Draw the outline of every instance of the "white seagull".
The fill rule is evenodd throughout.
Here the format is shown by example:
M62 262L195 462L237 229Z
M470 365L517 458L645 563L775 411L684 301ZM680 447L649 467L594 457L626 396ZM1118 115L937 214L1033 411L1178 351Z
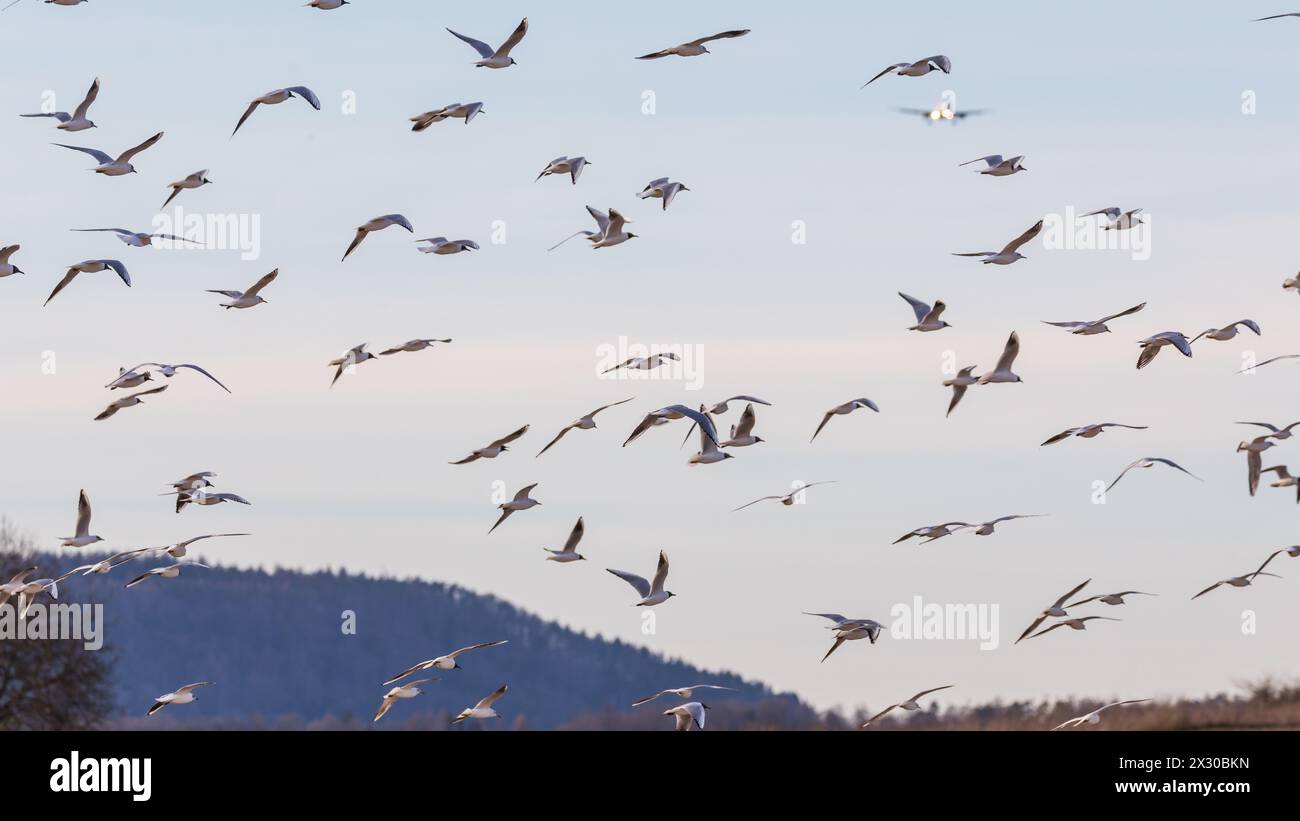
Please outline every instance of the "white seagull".
M575 185L585 166L592 164L584 157L578 156L574 157L560 156L549 162L539 175L535 178L535 182L539 180L544 176L566 174L571 177L571 182Z
M160 208L165 208L181 191L193 189L212 183L207 177L208 169L202 169L186 176L181 180L169 183L168 185L172 190L170 194Z
M238 122L231 135L232 138L256 109L260 105L275 105L294 97L300 97L312 106L317 111L321 110L321 104L315 93L310 89L304 86L292 86L271 91L252 100Z
M1146 306L1145 302L1123 311L1091 321L1042 321L1046 324L1066 329L1072 334L1081 335L1093 335L1110 332L1106 323L1117 318L1133 314L1140 311Z
M1020 341L1017 333L1013 331L1005 344L1004 349L993 370L985 373L977 379L977 384L981 385L1001 383L1021 383L1022 379L1011 370L1020 349Z
M860 408L868 408L879 414L879 408L874 402L864 397L851 400L836 406L825 412L821 421L810 440L810 444L835 415L847 415Z
M353 239L344 254L342 260L347 258L371 232L378 231L394 225L400 226L413 233L413 228L408 219L400 214L388 214L369 220L357 228Z
M1300 477L1292 476L1289 472L1287 467L1282 465L1262 469L1262 472L1271 472L1277 475L1278 481L1270 483L1270 487L1277 488L1295 487L1297 492L1296 497L1297 504L1300 504Z
M422 242L430 244L417 248L421 253L441 255L450 255L473 250L480 250L480 246L475 241L467 239L449 240L443 236L439 236L417 240L417 244Z
M179 687L176 691L159 696L148 711L147 715L153 715L167 705L191 703L197 699L192 690L205 686L210 686L215 683L208 681L203 681Z
M470 103L453 103L438 109L425 112L409 118L414 124L411 130L416 133L427 129L433 124L447 119L456 118L463 119L467 126L479 113L485 113L484 102L479 101Z
M898 544L911 538L916 537L924 539L923 544L952 534L957 530L973 526L971 523L956 521L929 526L924 526L913 530L896 539L892 544Z
M164 385L152 389L141 391L118 398L111 403L93 419L97 422L110 418L122 409L135 406L144 403L142 397L159 393L166 390L168 386Z
M380 720L391 708L398 699L407 699L416 697L423 692L419 685L439 681L435 678L414 680L403 685L393 687L384 695L380 706L373 719L372 723Z
M711 417L706 413L694 410L685 405L675 404L658 409L647 414L624 442L623 447L636 439L649 428L670 420L689 418L698 424L715 446L720 444L715 425Z
M1028 257L1019 253L1018 249L1033 239L1041 232L1044 220L1040 220L1019 236L1008 243L999 251L987 251L963 253L954 253L955 256L968 257L983 257L982 264L1008 265Z
M739 422L731 427L729 439L720 443L720 447L745 447L767 441L753 434L752 430L756 422L756 413L752 403L747 405L742 413Z
M96 259L83 261L70 266L64 276L48 296L44 304L46 305L81 273L95 273L111 269L129 288L131 284L130 275L122 261L110 259Z
M1172 346L1185 356L1189 358L1193 356L1189 341L1182 333L1173 331L1166 331L1151 336L1138 342L1141 347L1140 354L1135 368L1141 369L1150 363L1159 353L1164 346Z
M658 59L669 56L690 57L711 53L709 49L704 46L705 43L721 39L729 39L743 36L749 33L751 29L742 29L726 31L704 37L658 51L643 55L636 58L642 60Z
M1086 630L1086 622L1093 620L1103 620L1122 621L1120 619L1102 616L1087 616L1085 617L1070 617L1064 618L1039 631L1027 637L1030 639L1039 637L1056 629L1063 626L1067 626L1076 631L1082 631Z
M1141 208L1123 211L1118 207L1109 207L1084 214L1080 217L1103 215L1109 220L1102 230L1127 230L1142 222L1138 215L1142 210Z
M1075 728L1087 724L1099 724L1101 720L1101 713L1110 708L1118 706L1147 702L1153 700L1149 698L1142 699L1119 701L1103 705L1095 710L1082 716L1070 719L1053 728L1054 731L1066 728Z
M926 75L932 71L939 70L946 74L951 72L951 62L949 58L943 55L935 55L912 62L904 62L896 63L886 67L861 87L864 88L887 74L893 73L897 76L917 77Z
M596 221L601 230L599 235L592 240L592 248L596 249L615 246L639 235L624 230L625 223L630 223L616 210L610 207L605 215L587 205L589 212Z
M966 526L968 527L975 528L975 535L980 536L985 536L994 534L996 525L1002 522L1023 518L1032 518L1045 516L1048 514L1016 514L1003 516L987 522L972 524Z
M1147 430L1148 426L1136 426L1119 423L1106 422L1086 425L1065 430L1042 442L1040 446L1046 446L1063 440L1072 436L1088 439L1096 437L1108 427L1117 427L1138 430Z
M494 647L506 644L509 640L498 640L471 645L458 649L450 653L421 662L407 669L395 676L383 682L384 685L390 685L417 672L430 669L436 669L442 671L462 669L457 660L459 656L472 651Z
M861 726L865 728L869 726L874 722L895 709L902 709L908 711L917 711L921 709L918 700L926 695L953 687L955 685L946 685L921 691L917 693L908 699L900 703L890 705L864 722Z
M258 293L278 277L278 268L265 275L246 291L207 289L206 292L219 294L225 296L232 301L228 303L222 303L221 307L228 309L245 309L269 302L259 295Z
M336 371L330 385L331 389L348 368L366 361L376 359L376 355L365 350L367 343L361 343L351 349L341 357L332 360L328 363L328 367L335 367Z
M1237 424L1262 427L1270 431L1271 438L1281 441L1292 437L1292 429L1300 425L1300 422L1295 422L1290 424L1283 428L1279 428L1269 423L1263 422L1237 422Z
M1259 575L1281 578L1276 574L1265 572L1264 568L1281 552L1290 552L1289 549L1276 551L1269 555L1257 570L1240 576L1235 576L1218 581L1194 595L1192 601L1225 584L1234 587L1243 587L1250 586Z
M1140 595L1155 596L1156 594L1133 590L1129 590L1115 593L1095 595L1065 605L1066 609L1071 608L1096 601L1113 606L1125 605L1124 597L1132 595Z
M1022 165L1024 155L1018 155L1005 160L1001 154L993 154L959 164L959 167L980 162L985 163L986 167L982 169L978 169L976 173L997 177L1009 176L1028 169Z
M425 339L414 339L395 347L389 348L380 352L380 356L396 354L402 352L418 352L432 347L437 343L451 343L453 339L447 338L443 339L433 338Z
M659 198L662 202L661 210L665 211L679 192L692 190L680 182L672 182L667 176L650 181L642 191L637 194L638 198L644 199L651 198Z
M557 435L535 456L539 457L553 446L571 430L589 430L597 428L594 418L599 412L631 401L636 397L632 397L627 399L601 406L590 412L561 429Z
M1044 621L1050 617L1062 618L1068 616L1064 603L1074 596L1092 580L1087 579L1056 599L1053 604L1041 611L1035 619L1018 638L1015 643L1025 639Z
M979 383L980 378L972 373L978 365L970 365L962 368L955 377L943 381L943 386L952 387L953 391L945 417L947 418L959 403L963 397L968 387Z
M448 28L447 31L473 48L479 53L482 59L476 62L475 66L496 69L506 68L516 64L515 60L510 57L510 51L519 44L528 31L528 20L526 16L503 44L496 49L483 42L458 33Z
M117 238L125 244L132 247L145 247L153 245L152 239L162 239L175 242L192 242L201 244L187 238L170 234L157 233L134 232L121 228L98 228L94 229L69 229L78 232L110 232L115 234Z
M507 445L524 435L529 429L529 424L524 426L500 438L493 441L487 446L473 450L466 458L448 463L455 465L466 464L482 458L495 458L508 449Z
M898 292L899 296L905 300L912 308L916 319L916 324L908 328L908 330L923 332L936 331L952 326L939 318L946 308L944 301L936 301L932 306L902 292Z
M231 392L220 380L199 365L187 363L171 364L151 362L145 362L134 366L129 369L119 369L119 376L113 381L104 386L110 389L135 387L152 378L149 372L140 373L139 369L153 367L166 378L174 377L179 369L187 369L192 370L206 377L227 392Z
M1137 468L1149 468L1158 463L1174 468L1202 482L1202 480L1194 474L1179 465L1168 459L1159 457L1144 457L1133 462L1129 465L1106 487L1105 492L1109 492L1130 470Z
M662 715L675 717L676 722L675 731L690 731L693 726L703 731L706 719L706 711L711 708L699 702L690 702L665 710Z
M814 486L833 483L837 482L834 480L827 480L802 484L797 488L786 494L771 495L765 496L734 509L732 513L767 500L779 500L783 506L791 506L795 504L800 495L807 489Z
M1252 331L1258 336L1262 335L1260 327L1253 319L1242 319L1222 328L1211 328L1204 331L1192 338L1192 343L1203 337L1218 341L1226 341L1235 337L1238 333L1239 326L1247 328Z
M676 594L663 589L669 570L669 562L665 552L661 549L653 581L648 581L644 578L629 572L607 568L607 571L629 583L640 596L640 600L633 606L654 606L665 602Z
M22 274L26 273L10 262L12 255L22 247L18 244L13 244L0 248L0 278L2 278L16 274Z
M471 718L481 719L496 718L500 716L491 706L508 692L508 685L503 685L488 696L479 701L474 707L465 709L450 723L457 724Z
M525 510L541 505L542 503L529 497L530 492L539 484L535 483L525 487L517 492L511 501L505 502L496 507L503 512L488 532L489 535L514 512Z
M697 684L684 687L666 689L649 696L641 698L633 702L631 706L636 707L653 701L664 696L671 695L679 698L688 699L692 698L696 690L713 690L734 691L734 688L719 685L703 684Z
M92 83L81 103L77 106L72 114L65 112L22 114L21 117L35 118L40 117L51 117L57 119L59 123L56 128L63 131L75 132L97 127L95 123L87 118L88 109L96 100L100 87L99 79L97 77Z
M602 375L621 370L651 370L665 364L669 361L680 361L681 357L677 354L672 352L662 352L643 357L632 357L601 371Z
M164 132L158 132L140 144L123 152L115 158L102 151L95 149L55 143L54 145L67 148L85 153L96 159L99 164L93 171L106 176L120 176L137 172L135 168L130 161L135 155L151 147L162 138Z
M712 464L734 457L732 454L719 450L719 445L724 443L718 443L708 432L701 428L700 433L700 444L701 450L688 459L688 465L707 464ZM700 412L704 414L704 407L700 406Z
M164 554L174 558L182 558L187 555L189 546L198 541L210 538L247 536L253 534L245 533L221 533L217 534L208 534L192 538L166 546L137 549L121 555L134 555L146 553L152 553L160 555Z
M1256 494L1262 469L1262 452L1277 445L1274 441L1270 441L1270 435L1264 435L1249 441L1240 442L1235 451L1240 452L1246 451L1248 471L1248 487L1251 497Z
M200 506L211 506L231 502L251 506L251 502L236 494L227 492L211 492L200 488L192 490L181 490L176 492L177 498L175 511L179 513L186 506L190 504L196 504Z
M178 563L166 566L153 568L128 581L124 589L129 589L153 577L172 579L179 577L182 568L191 566L205 568L210 566L194 561Z
M545 559L552 562L567 563L586 559L586 557L576 552L577 546L582 539L585 531L584 519L580 516L561 550L543 549L547 552L553 554Z

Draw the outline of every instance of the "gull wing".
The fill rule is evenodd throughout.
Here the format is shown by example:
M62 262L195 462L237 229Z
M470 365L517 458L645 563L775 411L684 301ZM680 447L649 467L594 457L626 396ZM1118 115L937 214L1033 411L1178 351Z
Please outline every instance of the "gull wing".
M89 530L92 513L92 509L87 496L84 490L79 493L78 511L75 534L77 536L85 536L89 535Z
M261 290L272 282L278 275L278 268L262 277L247 291L242 294L243 297L250 298L257 295Z
M576 523L564 545L562 552L570 553L575 551L585 532L584 519L580 516Z
M607 568L608 572L622 579L631 585L643 599L649 596L651 592L651 584L644 578L631 573Z
M906 301L912 308L918 323L925 320L931 309L930 305L921 301L902 292L898 292L898 295Z
M178 364L174 368L188 368L200 373L215 383L228 393L232 392L213 375L200 366L192 364Z
M94 103L97 98L100 86L99 80L97 77L92 83L83 100L76 108L73 115L74 118L83 118L87 112L90 106Z
M484 56L490 56L507 57L512 49L517 46L527 33L528 29L528 19L525 17L502 45L493 54Z
M525 425L520 428L510 433L503 437L493 441L489 446L490 447L508 444L518 439L526 433L529 429L530 425Z
M732 438L743 437L750 435L756 422L756 414L752 404L747 404L734 431Z
M260 104L260 99L254 99L249 105L238 121L236 126L231 135L233 137Z
M1123 311L1099 319L1093 324L1102 324L1114 319L1136 313L1140 311L1148 304L1144 302Z
M651 585L651 592L654 593L662 592L669 570L669 562L664 551L661 550L659 556L656 572Z
M95 158L101 164L111 163L114 161L112 157L104 152L96 149L75 146L63 144L54 143L54 145L67 148L85 153Z
M1012 331L1002 353L995 366L995 370L1010 370L1020 350L1020 344L1018 334Z
M894 70L908 66L908 63L896 63L886 67L882 70L870 80L863 84L862 89Z
M309 103L314 109L319 111L321 108L321 104L316 94L310 89L304 86L292 86L284 89L301 97Z
M513 498L513 501L521 501L529 498L529 494L539 483L533 483L523 488L517 492Z
M689 42L688 45L701 45L708 42L723 39L740 37L748 34L751 31L748 29L731 30L700 38Z
M994 154L975 159L970 161L959 164L959 167L979 162L984 162L989 169L1002 163L1003 159L1002 155Z
M117 158L117 162L129 162L136 154L140 153L156 144L163 137L163 132L158 132L138 145L125 151Z
M465 36L447 28L447 31L476 50L484 60L490 58L494 55L494 50L487 44L479 40Z
M1041 232L1043 225L1043 220L1040 220L1032 226L1002 249L1001 253L1014 253L1025 244L1034 238Z

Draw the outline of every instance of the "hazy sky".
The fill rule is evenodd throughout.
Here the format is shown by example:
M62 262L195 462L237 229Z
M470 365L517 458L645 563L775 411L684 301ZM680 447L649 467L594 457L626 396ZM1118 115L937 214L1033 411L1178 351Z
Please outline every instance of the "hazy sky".
M1241 419L1294 422L1296 370L1287 362L1241 376L1242 355L1300 353L1296 297L1279 286L1295 270L1297 79L1292 57L1300 20L1248 21L1283 9L1268 5L1089 3L768 4L667 2L636 8L594 2L458 4L364 0L330 13L286 3L187 3L105 0L65 9L26 0L0 16L0 110L38 111L48 91L69 111L98 75L97 130L64 135L47 120L4 120L0 244L19 242L22 276L0 280L0 382L5 388L0 510L51 546L72 529L78 487L87 489L109 548L166 543L202 533L248 529L256 537L211 544L207 558L232 565L345 568L453 581L578 628L792 689L819 707L887 702L950 682L954 702L1076 694L1132 698L1205 692L1268 673L1295 675L1296 562L1279 559L1277 578L1187 601L1211 581L1253 570L1269 551L1298 540L1292 491L1246 492ZM806 609L878 618L919 595L927 602L999 605L1001 649L957 641L853 642L820 665L830 637ZM1152 256L1025 247L1029 259L1004 269L949 254L1000 247L1041 217L1116 205L1150 214ZM260 257L244 261L239 250L142 250L68 228L151 229L170 182L205 167L214 184L175 200L189 215L241 215L259 225ZM766 398L756 432L769 441L716 466L687 467L683 421L618 447L645 412L673 402L714 402L740 392ZM1095 593L1141 588L1161 596L1092 612L1125 619L1010 646L1038 610L1089 576ZM234 389L232 396L190 373L145 405L95 423L116 368L147 360L202 363ZM601 349L629 343L682 347L692 360L691 379L598 380ZM944 361L992 367L1010 330L1021 332L1020 384L975 388L948 420ZM1169 351L1136 372L1137 339L1164 330L1198 331L1247 317L1262 324L1264 337L1198 343L1191 361ZM400 227L374 234L342 265L338 260L360 222L403 212L421 235L475 238L483 250L446 258L421 255ZM674 565L654 635L643 636L632 590L603 567L650 574L661 547ZM453 345L365 364L331 390L326 362L361 340L378 349L420 336L453 336ZM164 484L199 469L254 503L172 512ZM620 208L640 238L611 249L548 245L590 224L585 205ZM1051 514L921 546L889 544L918 525L1015 513ZM161 129L167 133L126 178L92 176L90 157L48 145L55 140L117 153ZM488 71L443 26L498 44L526 14L532 26L510 70ZM40 305L69 262L120 257L136 281L130 291L108 273L83 275L44 310ZM753 30L699 58L634 61L632 56L737 26ZM258 110L233 140L229 131L253 96L299 83L318 92L322 112L296 100ZM535 481L542 507L516 515L488 538L496 482L509 493ZM254 311L223 311L207 288L242 289L276 266L282 273ZM947 302L951 330L919 335L897 290ZM1098 506L1091 486L1145 455L1171 457L1206 481L1158 468L1132 473ZM937 53L952 57L953 74L865 82L885 65ZM987 115L935 126L893 110L933 105L945 91ZM407 117L454 102L482 100L485 114L411 134ZM1102 337L1076 338L1038 321L1094 318L1148 301ZM956 164L988 153L1025 154L1026 174L985 179ZM797 507L731 508L799 481L831 480ZM559 547L577 516L586 516L585 564L546 564L541 547ZM501 459L451 467L449 462L528 422L533 430ZM1103 420L1151 426L1040 448L1037 443L1064 428ZM594 407L635 395L631 401L534 459L558 429ZM666 213L634 193L664 174L689 185ZM562 153L591 159L578 185L535 174ZM861 395L882 407L834 419L813 445L808 440L826 408ZM1286 463L1298 446L1286 441L1264 463ZM1258 615L1257 634L1242 635L1243 608Z

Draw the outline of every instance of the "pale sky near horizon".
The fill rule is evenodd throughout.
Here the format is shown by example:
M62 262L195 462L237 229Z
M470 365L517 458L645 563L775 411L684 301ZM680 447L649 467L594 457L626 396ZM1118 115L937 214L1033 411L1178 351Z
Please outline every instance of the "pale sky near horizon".
M885 703L946 683L953 703L1076 695L1133 698L1214 692L1266 674L1300 675L1293 631L1300 560L1276 559L1277 578L1187 601L1212 581L1253 570L1271 550L1297 541L1294 490L1246 492L1241 420L1297 421L1292 363L1237 376L1244 355L1300 354L1299 299L1279 286L1295 272L1297 71L1289 62L1300 20L1249 21L1287 8L1188 3L1171 10L1111 1L1075 7L937 2L914 8L835 2L799 5L666 2L638 9L591 2L458 4L365 0L325 13L292 2L196 4L103 0L65 9L27 0L0 15L3 168L0 239L27 275L0 279L0 382L6 386L0 512L50 546L72 529L78 487L89 492L107 548L125 548L238 529L257 534L201 551L220 564L389 573L455 582L571 626L793 690L819 708ZM924 601L999 605L1001 648L987 653L960 641L851 642L820 665L830 637L807 609L888 620L892 605ZM1150 214L1152 257L1027 246L1028 259L1004 268L949 254L1001 246L1042 216L1117 206ZM68 228L150 229L170 182L202 167L215 183L175 200L185 213L257 217L261 256L244 262L238 250L137 249ZM687 467L681 421L618 447L646 410L743 394L764 397L756 432L768 441L715 466ZM1087 577L1091 594L1138 588L1161 595L1083 612L1123 618L1010 646L1038 610ZM685 347L698 363L699 391L676 379L597 380L598 350L620 342ZM165 393L98 423L116 368L147 360L201 363L233 389L230 396L193 374L175 376ZM942 361L992 367L1010 330L1021 333L1020 384L973 388L948 420ZM1137 339L1168 329L1192 334L1250 316L1264 336L1199 342L1190 361L1169 350L1136 372ZM671 556L673 601L655 609L657 634L644 637L632 590L603 567L651 574L659 548ZM172 512L164 484L199 469L254 503ZM620 208L639 237L618 248L546 247L590 223L586 205ZM376 350L421 336L454 337L453 345L366 362L331 390L326 362L362 340ZM90 115L100 128L71 135L16 114L39 110L47 90L69 111L97 75L103 87ZM1017 513L1051 514L921 546L889 544L918 525ZM122 179L89 174L90 157L48 145L59 141L117 153L161 129L167 135ZM498 44L526 14L531 27L508 71L476 69L474 53L443 26ZM40 306L68 263L99 256L122 259L135 280L129 291L109 273L82 275L45 309ZM699 58L634 61L633 56L737 26L753 30ZM514 516L489 537L496 481L510 492L536 481L543 506ZM259 109L232 140L229 132L253 96L299 83L321 96L320 113L298 100ZM207 288L242 289L275 267L282 272L256 310L224 311ZM898 291L947 302L950 330L918 335ZM932 106L946 90L985 115L934 126L893 109ZM453 102L482 100L485 114L411 134L407 117ZM953 74L864 82L888 63L948 54ZM1160 467L1130 473L1101 506L1091 489L1143 455L1173 458L1205 482ZM1039 321L1095 318L1146 301L1101 337L1076 338ZM831 480L801 506L730 509L799 481ZM378 231L340 265L356 225L391 211L407 215L418 232ZM539 547L559 547L579 514L586 518L585 563L547 564ZM1002 180L956 165L989 153L1024 154L1027 172ZM532 430L500 459L454 467L449 462L528 422ZM1038 447L1065 428L1104 420L1151 427ZM445 258L415 253L414 237L475 238L483 250ZM601 404L636 396L536 458L559 428ZM689 185L667 211L634 193L664 174ZM536 173L562 153L591 159L578 185ZM807 442L826 408L861 395L882 407L833 419L814 444ZM1294 439L1264 454L1265 465L1293 462ZM1257 633L1241 634L1245 608L1257 614ZM790 242L795 221L806 224L807 244Z

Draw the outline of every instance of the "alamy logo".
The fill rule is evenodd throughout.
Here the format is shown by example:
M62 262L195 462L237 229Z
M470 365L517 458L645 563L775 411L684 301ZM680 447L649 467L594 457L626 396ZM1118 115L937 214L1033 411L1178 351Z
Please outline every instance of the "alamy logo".
M50 791L55 792L119 792L130 793L134 802L148 801L151 796L151 758L123 758L81 758L79 752L74 749L67 758L55 758L51 763Z

